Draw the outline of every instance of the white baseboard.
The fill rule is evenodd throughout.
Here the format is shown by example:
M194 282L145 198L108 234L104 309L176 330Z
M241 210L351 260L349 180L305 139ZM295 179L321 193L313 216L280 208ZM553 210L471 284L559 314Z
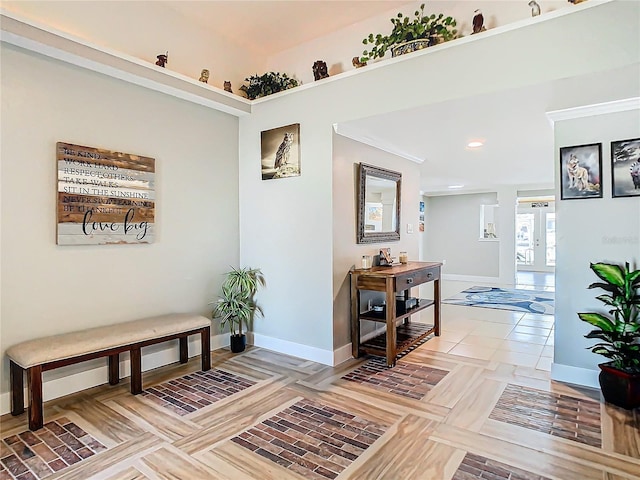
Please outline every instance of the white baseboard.
M469 282L486 283L498 284L501 283L499 277L477 276L462 275L452 274L444 274L441 276L442 280L459 281Z
M320 363L325 365L334 366L334 352L329 350L324 350L319 348L271 337L253 332L253 345L277 352Z
M598 377L599 371L560 364L552 363L551 370L551 376L552 380L560 381L566 383L598 389L600 388Z
M82 368L82 363L68 367L64 367L76 372L71 374L59 376L62 369L45 372L43 376L43 400L46 401L61 397L103 384L108 383L108 371L105 359L104 366L83 370L77 373L78 368ZM179 361L179 350L177 345L145 354L143 349L142 362L142 370L147 371ZM229 333L211 336L211 349L213 350L229 345ZM192 336L189 340L189 357L199 356L201 352L200 337ZM130 362L128 354L122 354L120 362L120 378L130 377ZM11 400L10 391L0 395L0 415L9 414ZM28 393L25 387L25 401L28 401ZM148 348L158 348L159 344Z
M352 348L352 344L349 343L333 351L333 366L338 365L352 358L353 358Z

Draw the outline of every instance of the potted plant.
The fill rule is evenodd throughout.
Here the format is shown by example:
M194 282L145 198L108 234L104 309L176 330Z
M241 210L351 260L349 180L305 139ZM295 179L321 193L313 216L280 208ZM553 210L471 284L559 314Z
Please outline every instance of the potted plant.
M251 100L289 89L298 86L298 82L296 79L289 77L286 73L272 72L268 72L261 75L253 75L244 79L249 85L241 85L240 90L246 92L247 98Z
M364 45L372 44L372 49L363 51L363 56L359 59L363 63L376 58L382 58L391 47L393 56L395 56L421 49L456 38L458 31L454 29L457 20L450 16L445 17L443 13L428 15L424 15L425 4L421 4L420 9L415 11L413 21L399 13L396 18L391 18L393 28L390 34L384 36L380 34L375 35L369 34L363 41Z
M228 324L230 331L230 346L232 352L237 353L244 351L246 344L246 336L243 332L243 323L248 328L255 314L263 316L262 308L255 302L255 295L259 287L266 285L264 276L260 269L254 269L247 267L237 269L231 266L232 270L226 273L226 278L221 287L221 293L213 308L212 314L213 318L220 318L220 323L223 328Z
M615 405L628 409L632 409L640 406L640 295L637 291L640 287L640 270L630 271L628 262L622 267L616 264L602 263L590 263L590 268L603 282L592 283L589 288L602 288L606 293L595 297L609 308L608 315L597 313L578 313L579 318L595 327L597 327L584 337L597 339L601 341L590 348L592 352L612 360L600 365L599 383L605 400Z

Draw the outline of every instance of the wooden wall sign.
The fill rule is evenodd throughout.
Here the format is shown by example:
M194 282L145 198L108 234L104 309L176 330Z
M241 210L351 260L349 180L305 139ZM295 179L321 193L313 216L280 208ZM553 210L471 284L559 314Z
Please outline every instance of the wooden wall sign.
M151 158L59 142L56 155L58 171L57 232L57 245L88 245L153 243L154 237L155 189L154 179L155 173L155 160Z

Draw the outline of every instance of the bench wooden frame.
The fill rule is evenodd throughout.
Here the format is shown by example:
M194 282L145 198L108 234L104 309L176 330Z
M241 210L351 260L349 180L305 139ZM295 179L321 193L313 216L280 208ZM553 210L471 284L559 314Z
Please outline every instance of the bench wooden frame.
M37 430L43 427L44 423L43 413L42 372L97 358L108 357L108 376L109 384L114 385L118 384L120 380L119 371L119 353L130 352L131 369L130 386L132 395L143 393L142 382L141 348L147 346L176 339L179 339L179 355L180 363L186 363L188 359L188 335L200 334L202 348L201 361L202 371L210 370L211 366L210 343L210 326L148 340L98 351L24 368L10 359L11 409L11 414L15 416L24 413L24 375L26 371L28 383L29 406L28 410L29 430Z

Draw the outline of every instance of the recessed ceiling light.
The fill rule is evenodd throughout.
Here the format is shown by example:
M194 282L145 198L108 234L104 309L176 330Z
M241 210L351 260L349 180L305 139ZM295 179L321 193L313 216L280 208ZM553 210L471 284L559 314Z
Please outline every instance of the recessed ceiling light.
M459 189L464 187L464 185L451 185L446 188L450 189Z
M472 141L467 144L467 147L472 148L478 148L484 145L485 144L481 141Z

